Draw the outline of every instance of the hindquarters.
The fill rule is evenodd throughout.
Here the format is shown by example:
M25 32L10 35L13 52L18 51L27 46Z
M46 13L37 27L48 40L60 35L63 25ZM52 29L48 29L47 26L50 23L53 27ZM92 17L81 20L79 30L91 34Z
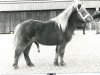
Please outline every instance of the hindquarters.
M16 26L18 27L15 28L14 39L14 47L15 53L13 66L15 69L18 68L18 61L19 57L22 53L23 51L27 65L32 66L33 66L33 65L29 57L29 55L28 55L33 41L32 41L35 31L36 30L32 29L32 23L34 27L35 25L34 26L35 22L33 20L29 20L27 21L26 21Z
M16 47L26 43L28 43L29 40L28 37L29 39L28 34L29 36L28 32L30 31L26 25L22 23L20 25L19 23L15 29L14 38L14 47L16 50Z

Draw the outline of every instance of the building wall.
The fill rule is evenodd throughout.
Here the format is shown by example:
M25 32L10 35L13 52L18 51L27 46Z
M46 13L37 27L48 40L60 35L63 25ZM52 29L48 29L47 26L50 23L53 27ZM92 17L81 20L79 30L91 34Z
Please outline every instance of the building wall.
M57 15L63 11L64 10L48 10L40 11L42 10L38 10L36 11L15 11L9 12L11 11L7 12L0 12L0 33L9 33L9 32L14 30L16 26L17 25L22 22L28 19L31 19L43 21L47 21L52 18L57 16Z
M68 0L68 1L44 1L45 2L41 1L35 1L37 2L29 1L6 1L2 2L1 0L0 5L0 33L9 33L9 32L14 30L17 24L18 24L28 19L33 19L43 21L47 21L52 18L56 16L63 11L66 7L70 6L73 2L72 0ZM90 1L86 0L87 1L84 0L82 2L86 7L90 14L92 15L96 9L100 8L100 1L97 1L91 0Z
M9 33L10 31L14 31L14 30L16 26L17 25L22 22L26 20L31 19L43 21L47 21L50 20L50 19L55 17L63 11L65 9L62 9L58 10L42 10L28 11L8 11L0 12L0 33ZM87 8L88 11L92 16L93 14L96 9L94 8ZM92 25L92 29L96 29L94 27L96 26Z

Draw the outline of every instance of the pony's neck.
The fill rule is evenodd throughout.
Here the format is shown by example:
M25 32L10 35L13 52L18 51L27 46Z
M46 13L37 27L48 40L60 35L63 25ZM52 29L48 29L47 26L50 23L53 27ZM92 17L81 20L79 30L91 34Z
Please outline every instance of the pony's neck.
M73 33L75 30L77 26L78 17L77 13L79 12L75 9L74 10L69 18L68 23L68 28L67 26L66 31L69 30Z
M68 8L62 12L62 13L57 16L57 18L62 29L62 31L66 31L65 30L68 25L68 22L69 18L72 13L73 9L72 10L72 6Z
M52 19L50 19L54 21L58 24L59 30L61 28L63 32L65 31L67 26L68 26L68 22L69 18L73 11L73 6L71 6L69 7L56 17Z

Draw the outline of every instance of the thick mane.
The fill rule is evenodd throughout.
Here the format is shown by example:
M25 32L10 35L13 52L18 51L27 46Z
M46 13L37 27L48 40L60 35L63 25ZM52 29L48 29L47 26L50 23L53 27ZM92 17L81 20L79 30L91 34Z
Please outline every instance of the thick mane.
M51 19L51 21L55 21L60 29L61 27L63 32L64 30L65 32L65 30L68 25L68 21L73 11L75 6L77 5L75 4L67 8L60 14L56 17Z

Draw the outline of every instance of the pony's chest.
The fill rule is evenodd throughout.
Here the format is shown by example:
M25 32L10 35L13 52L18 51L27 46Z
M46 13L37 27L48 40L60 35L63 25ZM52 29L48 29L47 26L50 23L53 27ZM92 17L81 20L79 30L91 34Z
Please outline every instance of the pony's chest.
M69 42L72 38L72 34L74 33L69 30L67 30L64 34L64 38L66 42Z

